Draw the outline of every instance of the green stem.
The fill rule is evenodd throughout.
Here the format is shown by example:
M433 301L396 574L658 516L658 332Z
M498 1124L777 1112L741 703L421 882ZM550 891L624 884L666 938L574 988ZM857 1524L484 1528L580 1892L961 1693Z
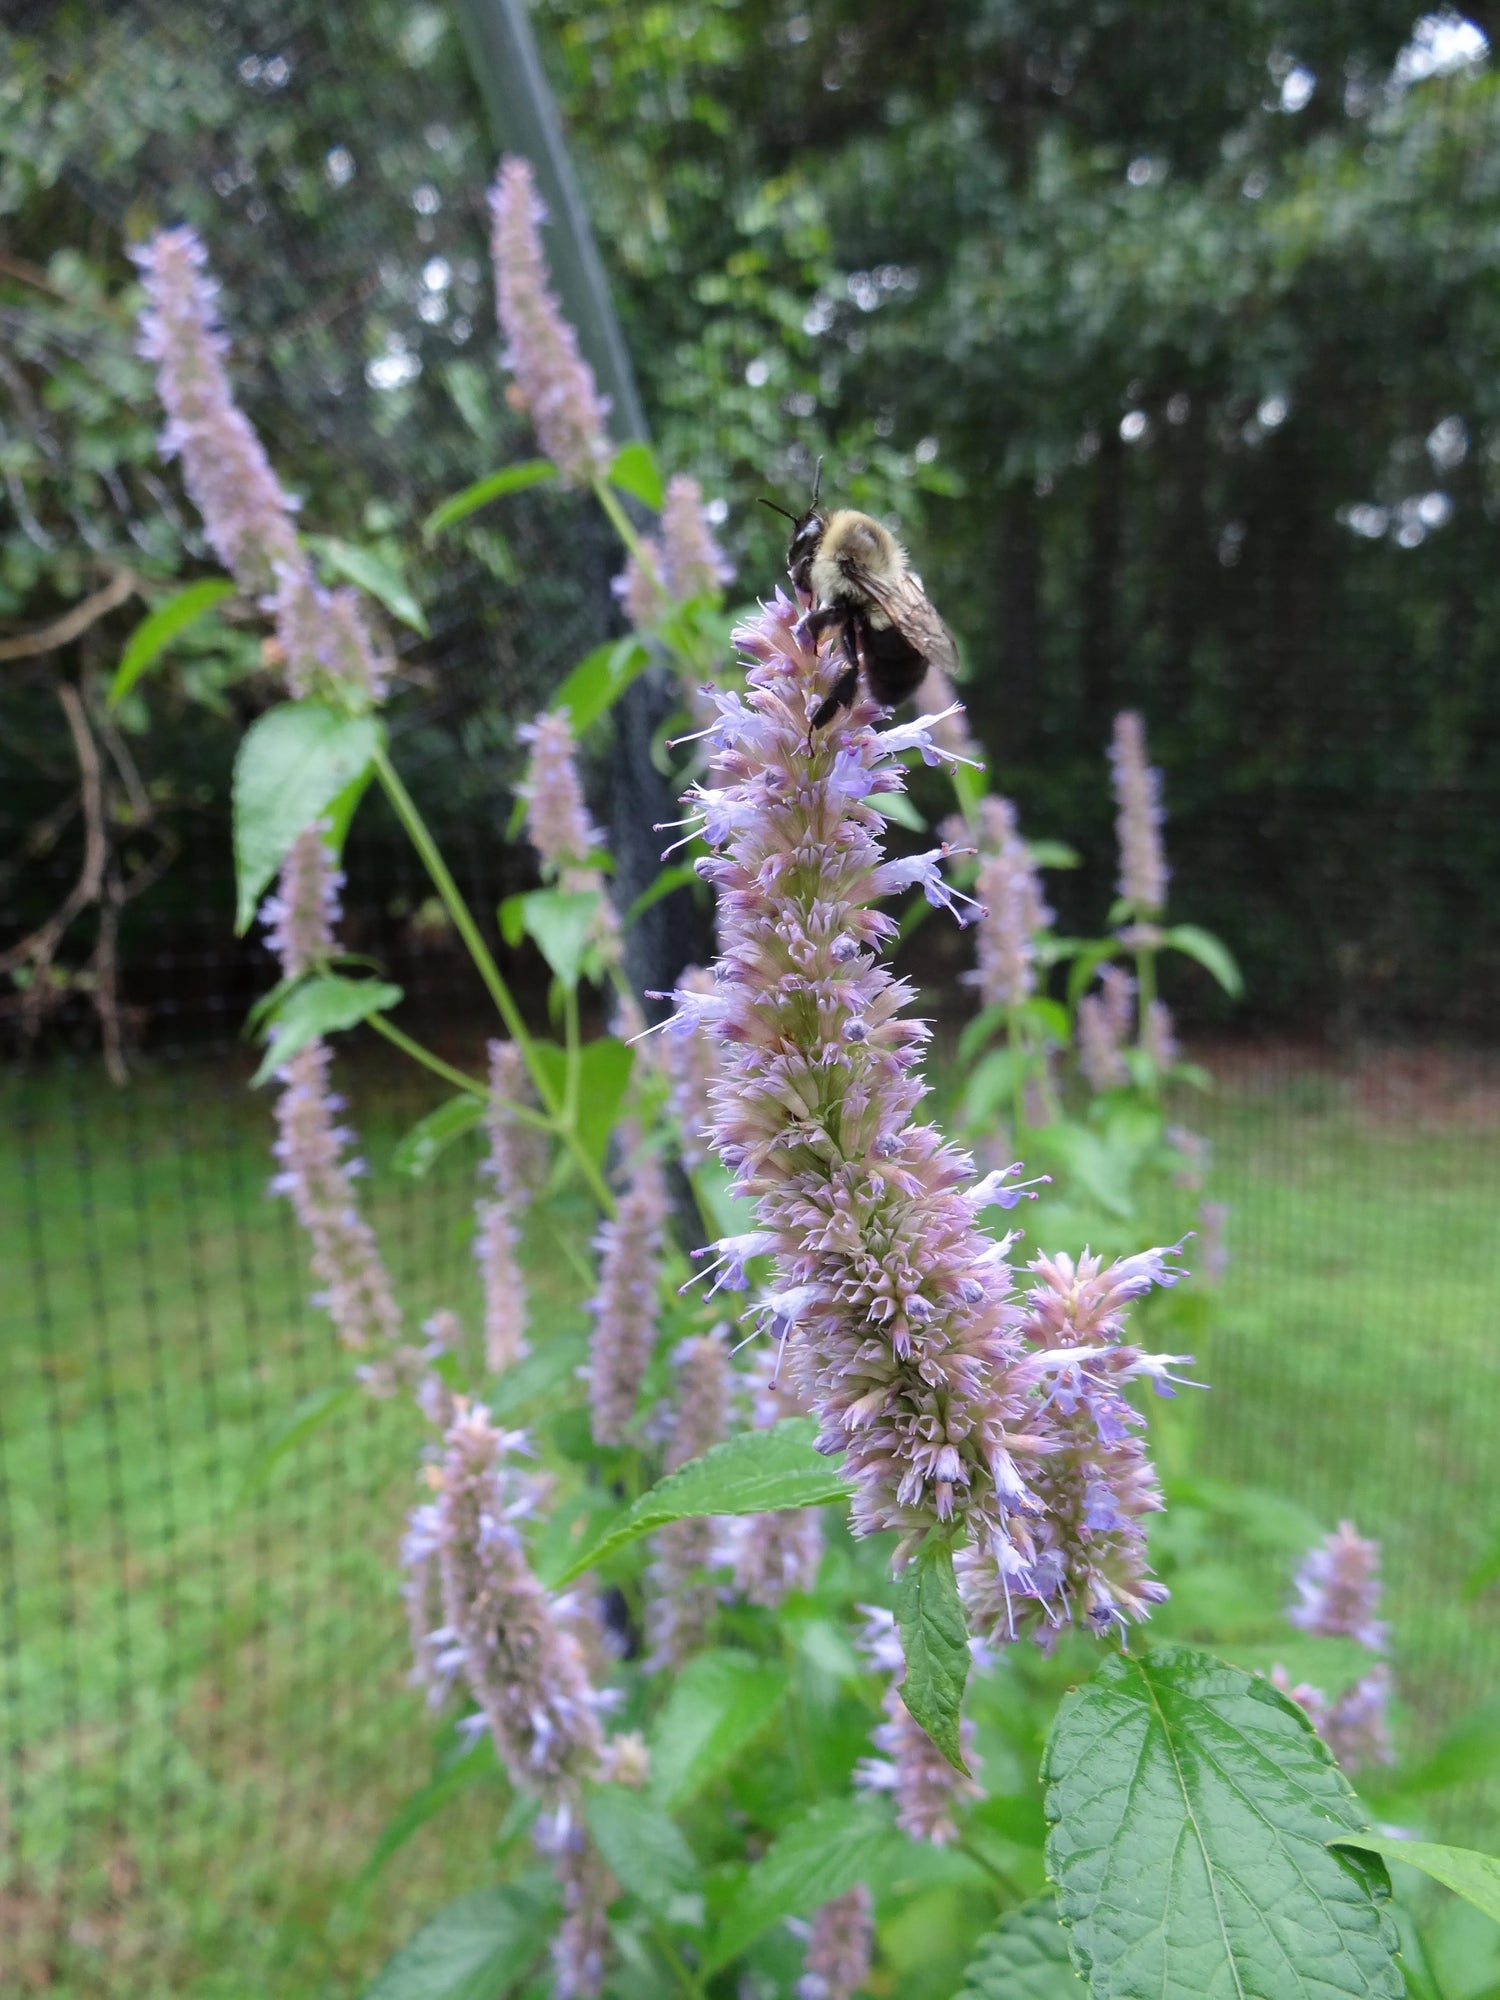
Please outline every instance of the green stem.
M510 1034L521 1053L537 1095L549 1117L549 1126L559 1131L597 1202L607 1215L614 1214L614 1200L597 1166L584 1150L574 1127L560 1123L560 1106L550 1080L541 1065L519 1009L420 812L389 759L384 746L379 745L372 760L377 777L434 884Z
M1135 955L1137 979L1138 1043L1142 1050L1146 1048L1147 1026L1150 1010L1156 999L1156 952L1148 946L1140 946ZM1152 1065L1152 1098L1160 1098L1162 1080Z
M593 482L595 496L627 551L660 586L658 566L650 551L646 549L624 509L617 495L602 475L596 475Z
M691 1970L681 1956L662 1922L652 1914L650 1920L653 1933L659 1946L684 1992L695 2000L705 2000L705 1989L700 1977Z
M463 1092L488 1102L490 1094L485 1085L448 1064L388 1020L383 1014L375 1013L367 1018L376 1031L410 1057ZM528 1119L550 1130L550 1123L530 1113L522 1113Z
M562 1117L567 1130L576 1130L580 1075L580 1035L578 998L576 985L567 985L564 996L565 1022L565 1076L564 1099Z
M1013 1878L966 1838L961 1837L957 1844L959 1850L984 1869L1004 1893L1011 1903L1018 1905L1027 1900Z

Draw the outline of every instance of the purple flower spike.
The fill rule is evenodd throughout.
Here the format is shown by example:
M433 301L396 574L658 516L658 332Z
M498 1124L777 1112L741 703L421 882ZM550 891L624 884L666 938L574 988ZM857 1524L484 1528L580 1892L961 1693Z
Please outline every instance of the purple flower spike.
M1110 753L1117 813L1116 827L1120 859L1119 894L1130 901L1137 917L1156 917L1165 906L1169 873L1162 846L1161 831L1163 816L1161 772L1149 765L1143 719L1136 711L1124 711L1116 716Z
M977 987L984 1005L1016 1006L1036 991L1036 935L1051 923L1053 914L1043 899L1039 876L1019 830L1014 806L1007 800L990 794L981 801L976 836L980 858L975 888L984 912L977 930L977 969L963 978ZM956 818L944 824L944 835L955 845L966 836L964 823Z
M863 1989L870 1971L873 1934L873 1909L870 1891L861 1883L841 1896L819 1907L806 1929L807 1938L802 1969L795 1991L797 2000L852 2000Z
M1359 1536L1352 1523L1346 1521L1308 1554L1293 1580L1299 1599L1287 1612L1288 1621L1302 1631L1321 1636L1349 1636L1376 1653L1385 1650L1388 1629L1376 1615L1382 1594L1379 1542Z
M716 1593L708 1574L717 1558L718 1539L712 1519L690 1518L665 1525L656 1536L656 1558L647 1571L647 1623L652 1649L648 1670L678 1668L703 1647L714 1616ZM664 1464L670 1473L705 1453L725 1436L731 1369L724 1342L714 1334L684 1341L676 1356L676 1406Z
M589 1397L594 1441L603 1446L623 1443L633 1421L641 1387L656 1338L663 1235L667 1212L667 1194L660 1164L652 1154L642 1154L636 1162L614 1218L603 1223L594 1241L599 1257L599 1289L592 1303L593 1322L589 1366Z
M599 394L591 370L580 354L575 330L564 318L552 288L539 234L546 212L536 192L532 169L527 160L513 156L503 159L490 198L498 322L507 343L504 359L513 376L517 402L529 415L544 454L554 463L565 486L586 487L607 469L613 454L606 430L609 401Z

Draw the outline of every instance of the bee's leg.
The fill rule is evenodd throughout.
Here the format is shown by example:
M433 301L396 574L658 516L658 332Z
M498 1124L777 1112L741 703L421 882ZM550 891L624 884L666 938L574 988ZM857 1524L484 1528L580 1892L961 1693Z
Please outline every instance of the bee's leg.
M858 691L859 670L857 662L846 667L812 716L809 726L810 734L827 726L842 711L852 707Z
M799 621L804 638L815 647L824 633L847 619L847 613L841 605L829 604L813 608Z

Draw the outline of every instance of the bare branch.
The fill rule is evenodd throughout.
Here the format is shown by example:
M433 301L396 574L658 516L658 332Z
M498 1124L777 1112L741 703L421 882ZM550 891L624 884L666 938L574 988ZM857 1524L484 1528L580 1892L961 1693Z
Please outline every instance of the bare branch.
M132 571L122 569L116 572L111 582L78 604L69 612L51 624L12 638L0 640L0 661L38 657L74 642L92 626L138 591L139 581Z

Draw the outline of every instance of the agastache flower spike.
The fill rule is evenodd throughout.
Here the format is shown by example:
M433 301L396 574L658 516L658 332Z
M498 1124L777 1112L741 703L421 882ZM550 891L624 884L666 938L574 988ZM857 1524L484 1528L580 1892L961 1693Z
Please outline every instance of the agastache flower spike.
M273 614L289 690L297 698L323 687L367 705L384 697L391 667L376 651L355 593L320 586L298 541L294 521L298 503L279 484L255 432L234 401L224 363L230 343L217 321L217 285L206 273L206 251L193 229L182 227L161 231L133 252L149 302L140 322L140 352L157 365L158 390L169 419L161 440L163 456L181 458L185 485L203 519L211 545L240 588Z
M1161 840L1163 814L1161 772L1148 764L1144 722L1137 711L1123 711L1116 716L1110 754L1117 811L1116 828L1120 860L1119 894L1131 902L1137 917L1156 917L1165 906L1169 875Z
M513 155L503 159L489 198L492 222L491 247L495 272L497 315L507 345L503 361L514 377L516 400L529 416L542 449L555 466L564 485L584 489L609 466L613 453L606 430L609 401L599 394L592 371L580 354L576 332L564 317L551 285L539 233L546 216L528 160Z
M714 1587L706 1573L715 1561L717 1538L712 1519L691 1518L669 1523L656 1535L656 1557L647 1571L647 1624L652 1646L648 1669L679 1668L704 1646L717 1603ZM671 1473L704 1453L725 1436L731 1368L723 1340L715 1334L684 1341L676 1355L676 1409L663 1465Z
M865 1607L867 1620L859 1643L872 1667L892 1677L881 1702L887 1719L872 1732L871 1741L885 1757L861 1759L854 1770L856 1788L892 1794L898 1826L911 1837L942 1846L959 1836L953 1813L959 1804L982 1796L980 1785L954 1768L909 1713L899 1691L906 1667L893 1614L877 1607ZM964 1760L972 1772L980 1766L973 1748L974 1724L964 1717L960 1724L960 1744Z
M1039 876L1019 831L1014 805L1004 798L989 794L981 801L975 835L980 857L975 889L985 912L977 927L977 970L962 976L977 987L984 1005L1017 1006L1036 990L1036 935L1052 922L1052 913L1043 899ZM962 820L947 822L944 832L955 845L965 836Z
M718 1075L718 1046L704 1028L696 1023L689 995L710 1001L715 993L712 974L695 965L682 972L674 998L678 1010L675 1031L665 1034L661 1046L661 1060L669 1080L669 1105L676 1122L681 1160L689 1170L708 1158L707 1129L710 1090Z
M948 901L933 855L895 864L882 860L880 816L862 796L901 777L886 761L894 742L938 756L922 722L876 735L873 705L862 699L839 731L810 742L808 720L837 666L806 641L800 606L781 594L736 639L752 662L746 698L720 696L718 816L707 837L719 851L698 868L719 889L718 1009L704 1016L722 1045L723 1073L712 1094L712 1145L757 1207L756 1248L775 1252L777 1280L755 1311L784 1345L792 1385L819 1417L822 1449L847 1452L857 1533L897 1530L901 1559L934 1527L962 1517L981 1546L1002 1545L1029 1561L1036 1506L1019 1467L1036 1461L1044 1444L1003 1252L974 1219L971 1160L913 1117L925 1089L915 1071L927 1030L898 1014L911 992L876 956L896 930L875 899L916 879Z
M1348 1636L1375 1653L1385 1651L1388 1627L1376 1616L1382 1592L1379 1543L1360 1536L1347 1520L1308 1554L1293 1580L1299 1599L1286 1613L1290 1624L1317 1636ZM1381 1662L1331 1702L1320 1689L1304 1684L1292 1688L1284 1668L1272 1668L1272 1682L1302 1707L1340 1765L1352 1773L1370 1764L1394 1762L1387 1711L1392 1688L1391 1669Z
M526 1354L526 1289L519 1262L520 1220L536 1188L541 1184L545 1138L516 1119L508 1105L530 1102L532 1094L523 1059L514 1044L495 1041L489 1044L491 1097L486 1109L485 1122L489 1145L481 1171L493 1184L494 1197L476 1203L474 1252L480 1271L483 1297L485 1365L490 1373L500 1373Z
M642 1153L635 1159L615 1216L602 1224L594 1242L599 1258L599 1289L592 1303L593 1323L589 1363L589 1398L594 1442L603 1446L623 1443L634 1417L642 1383L656 1338L662 1247L668 1200L662 1169L654 1154Z
M1184 1274L1167 1263L1176 1250L1153 1249L1105 1266L1097 1256L1041 1256L1028 1267L1038 1281L1027 1295L1026 1335L1039 1351L1033 1362L1046 1402L1053 1445L1032 1482L1046 1513L1036 1529L1037 1553L1028 1565L991 1562L972 1549L960 1550L956 1562L972 1617L986 1637L1006 1641L1029 1631L1047 1649L1063 1625L1075 1619L1101 1637L1145 1616L1168 1592L1150 1576L1142 1518L1163 1506L1156 1477L1138 1433L1144 1422L1121 1392L1132 1379L1149 1378L1160 1393L1174 1394L1174 1366L1188 1357L1149 1355L1121 1341L1127 1307L1156 1285L1171 1286Z
M577 766L570 716L565 712L544 711L517 731L518 739L530 746L531 755L525 779L518 789L527 806L526 829L541 858L544 874L566 892L598 894L600 901L592 924L592 941L607 963L619 965L624 951L619 918L607 890L604 875L588 858L605 846L604 837L587 812Z
M1122 1051L1131 1034L1135 980L1120 966L1106 964L1099 969L1100 991L1084 995L1078 1002L1076 1026L1080 1067L1092 1090L1099 1092L1118 1087L1129 1081Z
M797 2000L853 2000L867 1981L870 1972L873 1931L871 1892L863 1884L858 1884L843 1895L820 1906L805 1929L807 1939L802 1970L795 1991Z
M704 597L717 597L733 578L735 572L712 533L704 507L701 488L694 479L678 473L667 482L661 516L661 541L663 580L670 597L681 603Z
M356 1350L378 1350L396 1345L402 1318L373 1233L358 1209L352 1180L365 1170L361 1161L344 1157L353 1134L337 1120L342 1104L329 1087L330 1051L317 1039L294 1051L276 1073L281 1086L275 1112L278 1134L272 1150L279 1167L270 1191L288 1197L312 1245L312 1272L320 1287L313 1300L326 1308L343 1345ZM299 977L327 960L336 947L339 876L318 826L299 834L282 865L276 893L265 901L260 912L287 978ZM377 1393L396 1386L385 1369L362 1378Z

